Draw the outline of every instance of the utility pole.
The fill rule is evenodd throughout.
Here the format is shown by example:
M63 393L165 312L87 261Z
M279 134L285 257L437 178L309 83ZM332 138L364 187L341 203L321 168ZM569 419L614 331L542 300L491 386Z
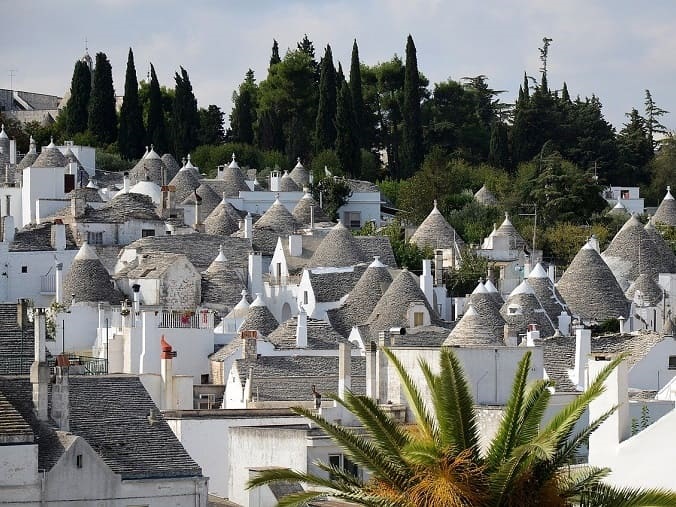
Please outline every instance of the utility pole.
M19 70L15 69L9 69L8 74L9 72L10 82L10 97L9 108L10 116L12 115L13 111L13 100L14 102L13 93L13 78Z
M520 213L519 216L532 216L534 219L533 231L532 248L533 252L532 253L533 255L536 248L536 240L537 218L537 204L524 204L524 206L533 206L534 210L533 213Z

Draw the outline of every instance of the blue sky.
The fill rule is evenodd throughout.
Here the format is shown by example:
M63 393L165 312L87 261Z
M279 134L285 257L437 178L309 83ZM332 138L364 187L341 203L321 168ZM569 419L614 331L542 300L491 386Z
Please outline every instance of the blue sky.
M650 2L569 0L565 2L526 0L443 1L439 0L339 1L259 1L83 0L0 0L3 24L0 34L0 87L10 88L9 69L16 69L13 88L60 95L69 87L74 61L82 55L86 37L91 55L103 50L112 62L116 94L123 94L127 48L133 47L139 79L144 78L152 60L162 85L173 86L173 74L181 64L188 72L200 106L217 104L229 114L232 94L250 66L259 80L265 76L273 38L279 41L281 53L292 47L307 33L320 57L326 44L331 44L334 57L348 67L353 38L357 39L362 61L370 65L404 54L406 37L411 32L417 45L419 69L433 82L485 74L491 87L507 91L501 98L513 102L524 72L537 76L540 65L538 49L544 36L552 37L549 60L549 87L558 89L565 79L572 96L597 94L603 102L605 117L619 129L625 120L624 113L635 107L642 112L645 89L650 89L657 105L672 112L662 121L671 129L676 129L676 3L670 0L654 0Z

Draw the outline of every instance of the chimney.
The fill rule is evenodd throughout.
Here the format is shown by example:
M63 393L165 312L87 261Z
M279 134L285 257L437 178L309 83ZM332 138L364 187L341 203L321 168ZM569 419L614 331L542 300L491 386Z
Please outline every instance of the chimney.
M431 265L432 261L429 259L423 259L423 270L422 274L420 278L420 287L426 298L428 303L434 308L433 285L433 280L431 270Z
M618 407L614 413L589 437L589 448L588 461L590 465L607 466L616 454L620 443L630 437L630 419L628 393L628 369L626 361L622 361L610 374L604 383L605 391L589 404L589 421L595 421L614 406ZM613 357L603 356L591 357L588 363L589 378L591 382L606 365L611 361Z
M130 189L130 181L129 174L128 172L124 172L123 177L123 186L122 193L128 193Z
M339 361L338 396L342 399L344 399L346 392L351 389L351 346L350 342L339 343L339 351L338 349Z
M244 220L244 237L247 239L253 240L253 221L252 217L250 213L247 213L247 214Z
M263 293L262 268L262 256L260 252L250 252L248 260L248 288L250 294Z
M365 345L366 347L366 395L372 399L376 400L378 395L377 372L377 346L375 342L369 340Z
M86 205L86 201L81 197L75 197L75 196L71 198L71 213L74 218L79 218L83 216L85 212Z
M627 320L624 316L620 315L618 318L619 324L619 333L621 334L625 334L626 332L625 328L626 320Z
M293 234L289 236L289 252L291 256L296 257L300 257L302 254L302 235Z
M589 238L588 242L591 247L598 253L600 253L600 250L598 238L594 235L593 235Z
M547 269L547 273L548 277L552 283L555 283L555 265L553 264L549 264Z
M135 318L134 317L134 321L140 310L140 288L141 288L139 284L134 284L132 285L133 297L133 310Z
M577 327L575 330L576 343L575 341L575 361L572 380L579 390L583 390L587 387L586 382L586 370L589 356L591 353L591 330L581 327Z
M297 320L296 339L296 348L308 348L307 327L307 315L303 306L301 304L300 310L298 314Z
M281 178L280 171L276 170L275 170L270 173L270 191L275 192L279 192L280 190L280 184Z
M377 401L380 403L386 403L388 400L389 389L388 376L388 370L389 364L386 355L379 350L376 354L376 362L375 389L377 393ZM380 331L378 335L378 346L380 349L391 346L390 333L389 329L384 331Z
M518 346L518 338L515 326L505 323L503 329L504 334L503 338L506 346L513 347Z
M570 334L571 318L569 314L562 310L558 318L558 331L565 336L569 336Z
M46 339L46 317L44 308L36 308L34 316L34 361L32 364L30 372L30 379L32 384L34 409L39 420L44 421L48 420L48 398L49 368L46 361L45 343ZM19 300L18 312L23 319L25 307L27 300ZM26 323L19 323L23 327Z
M52 386L52 403L51 416L61 431L70 432L69 425L69 376L68 359L64 356L57 356L58 365L55 369L56 373L55 382Z
M8 216L2 217L2 221L3 241L7 243L10 243L14 241L15 234L14 217L11 215L6 215Z
M248 360L255 361L257 358L257 330L243 330L241 333L241 337L243 341L243 359Z
M314 229L314 205L311 205L310 208L310 228L311 230Z
M526 345L529 347L535 347L537 342L540 338L540 334L539 325L534 323L530 323L527 327L526 340Z
M434 275L435 279L434 281L436 286L443 285L443 250L439 249L435 251L435 258L434 256L435 264L435 273Z
M170 410L175 408L173 388L173 358L177 355L176 351L173 351L171 345L165 341L164 335L162 335L160 340L161 350L161 372L160 370L163 389L162 403L161 410Z
M57 304L63 304L63 263L59 262L56 262L55 269L55 298Z
M58 251L63 251L66 247L66 236L65 225L61 219L55 219L55 221L51 228L51 244L54 249Z

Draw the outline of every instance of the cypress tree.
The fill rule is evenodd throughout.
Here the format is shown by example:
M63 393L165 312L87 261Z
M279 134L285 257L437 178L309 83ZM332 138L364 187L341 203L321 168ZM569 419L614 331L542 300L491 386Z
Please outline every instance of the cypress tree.
M175 93L173 105L173 127L175 150L176 156L180 158L185 156L197 146L199 129L199 117L196 99L194 95L187 71L182 67L180 67L180 74L175 72Z
M342 86L342 83L346 81L342 67L342 65L339 61L338 68L336 74L336 88L337 92L339 91Z
M269 68L276 64L281 62L281 57L280 59L278 43L275 38L274 40L273 38L273 43L271 56L269 64Z
M509 152L507 126L501 122L494 121L491 126L491 131L488 160L491 165L502 168L507 168L509 161Z
M140 156L143 152L143 147L145 139L145 135L142 118L142 112L139 102L138 89L138 85L132 49L130 47L128 55L125 83L125 90L123 102L120 113L120 121L118 137L118 144L120 155L124 158L129 160Z
M99 52L96 56L96 64L94 73L94 77L89 106L88 125L89 130L97 142L101 144L109 144L114 142L117 138L117 120L115 96L112 77L112 69L105 53Z
M91 91L91 73L86 63L80 60L75 63L71 84L71 94L67 104L66 113L66 128L67 134L71 136L86 130L88 125L88 109Z
M256 86L253 70L249 69L246 74L245 80L240 86L239 93L235 94L234 105L230 118L231 136L234 141L252 144L254 139L254 132L253 128L256 114L255 107L255 98Z
M350 78L350 87L357 134L360 141L360 147L365 147L364 142L364 104L362 88L361 71L357 43L355 38L353 45L351 57Z
M146 134L147 132L147 145L154 145L155 152L164 153L169 149L162 97L162 93L160 87L155 70L151 63L151 74L149 90L149 102Z
M403 118L402 141L402 172L404 177L412 175L421 165L424 157L420 99L420 84L417 63L416 49L412 38L409 33L406 48L406 58L404 84L403 109L402 114Z
M352 104L352 98L349 86L344 80L338 94L338 98L336 118L336 128L337 132L336 143L336 152L342 168L345 173L355 177L359 177L361 173L361 156L356 126L356 122Z
M321 62L321 69L319 89L319 101L316 119L315 134L316 150L321 151L325 149L332 149L335 143L336 137L336 128L335 124L336 116L336 72L333 63L330 45L327 45L324 57Z

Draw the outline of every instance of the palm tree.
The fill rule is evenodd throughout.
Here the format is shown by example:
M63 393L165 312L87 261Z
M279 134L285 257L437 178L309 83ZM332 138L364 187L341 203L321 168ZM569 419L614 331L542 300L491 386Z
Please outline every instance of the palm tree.
M441 350L439 374L435 374L425 361L419 361L431 402L426 405L422 393L400 362L388 349L382 349L397 371L415 421L411 424L403 424L394 420L371 398L348 392L344 398L331 398L351 412L361 424L360 428L347 427L327 420L310 410L294 407L295 412L308 418L324 430L353 461L370 472L370 478L364 480L338 467L319 462L317 466L329 477L283 469L267 470L249 481L248 488L276 482L301 482L318 489L289 494L278 503L280 507L299 507L314 499L329 496L370 507L529 506L676 505L676 493L658 489L618 489L602 483L610 469L581 465L571 466L581 445L614 411L616 406L577 434L573 429L592 400L603 392L603 382L624 357L618 357L603 370L587 389L545 424L542 419L551 397L551 380L539 380L527 384L531 353L527 352L519 363L511 394L498 430L485 453L480 447L476 416L469 386L459 361L450 349Z

